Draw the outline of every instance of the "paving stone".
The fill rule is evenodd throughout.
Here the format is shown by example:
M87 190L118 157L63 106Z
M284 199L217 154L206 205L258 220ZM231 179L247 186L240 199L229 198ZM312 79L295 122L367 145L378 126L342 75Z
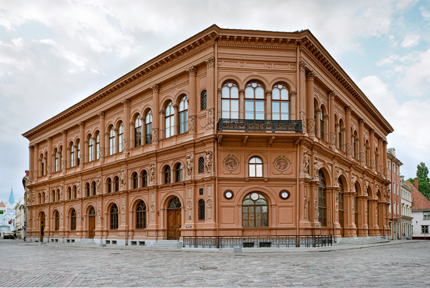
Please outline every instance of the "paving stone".
M0 261L8 265L3 265L0 286L17 287L42 286L46 287L81 286L95 287L100 286L188 286L192 287L213 286L295 286L299 287L320 286L340 287L351 286L382 287L393 286L426 287L430 286L430 260L428 256L430 241L400 241L396 244L357 246L340 245L329 249L297 250L290 253L285 252L244 252L240 253L228 252L194 251L169 251L141 249L115 249L96 247L92 248L63 246L25 244L17 240L0 240Z

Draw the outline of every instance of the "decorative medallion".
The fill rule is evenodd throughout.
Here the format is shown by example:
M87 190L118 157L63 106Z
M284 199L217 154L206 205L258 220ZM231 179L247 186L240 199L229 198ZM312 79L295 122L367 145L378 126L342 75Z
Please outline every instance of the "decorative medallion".
M239 165L239 161L236 156L235 156L231 154L225 158L223 162L224 164L224 166L227 170L232 171L236 170Z
M192 210L193 206L193 204L191 200L190 199L187 203L187 208L188 210Z
M152 203L150 206L150 210L153 214L155 211L155 204Z
M280 156L276 157L273 163L275 169L281 172L288 170L289 166L290 168L291 161L287 157L283 155L278 155Z
M213 202L212 199L208 199L207 202L207 207L210 208L213 206Z

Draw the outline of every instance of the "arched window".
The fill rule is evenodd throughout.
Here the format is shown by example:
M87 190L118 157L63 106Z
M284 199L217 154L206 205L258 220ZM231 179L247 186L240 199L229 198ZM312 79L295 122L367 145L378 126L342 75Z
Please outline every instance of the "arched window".
M152 141L152 112L150 109L146 115L145 121L146 129L145 134L146 132L145 139L145 144L150 144Z
M55 202L55 190L51 191L51 201L54 202Z
M138 188L138 176L137 172L135 172L132 174L133 188L134 189Z
M45 164L43 154L41 157L41 174L43 177L44 173L44 168Z
M183 96L179 105L179 132L180 134L184 133L188 131L188 99L186 95L184 96Z
M61 145L60 148L58 152L59 154L59 168L58 172L59 171L63 169L63 148Z
M141 201L137 204L136 211L136 229L145 229L146 227L146 206L144 202L145 201Z
M107 184L107 192L110 193L112 192L112 182L111 178L108 178L107 181L106 186Z
M367 142L363 145L365 145L365 156L366 166L369 166L369 151L368 142Z
M69 230L76 230L76 213L74 209L72 209L71 214L71 223L70 227L71 229Z
M117 176L115 176L114 181L115 190L114 190L115 192L119 191L119 177Z
M198 202L198 220L205 220L205 201L202 199L201 198Z
M134 127L135 146L136 147L140 146L142 144L141 141L141 119L139 114L138 114L135 120Z
M55 149L55 172L58 172L59 170L59 151L58 153L57 149Z
M69 200L72 199L72 190L70 186L68 189L68 198Z
M77 166L81 165L80 164L80 160L81 162L80 158L81 154L80 153L80 141L78 138L77 143Z
M320 119L320 138L324 140L325 139L324 136L324 124L325 126L324 117L324 110L321 106L320 117L319 115Z
M71 143L70 152L70 167L74 167L75 165L75 159L74 155L75 151L74 151L75 149L73 143ZM43 162L43 159L42 160ZM43 172L43 169L42 170Z
M92 194L93 196L96 195L96 183L94 180L92 183Z
M174 114L173 103L170 101L167 105L165 109L165 136L166 138L170 137L174 135Z
M115 131L113 127L112 125L109 131L109 155L113 155L115 152Z
M110 229L118 229L118 209L116 204L114 204L111 206L110 213Z
M242 205L242 218L244 228L251 227L267 227L269 222L268 221L268 203L266 198L262 194L254 192L247 195L244 199Z
M326 227L327 223L326 222L326 208L327 210L326 203L326 185L324 176L322 171L320 170L318 175L319 177L320 183L318 191L318 219L321 224L322 227Z
M289 120L289 94L288 90L286 86L282 84L277 84L273 87L272 92L272 120Z
M222 118L233 119L238 119L239 117L239 91L236 84L232 82L228 82L223 85L222 92Z
M198 160L198 173L204 173L204 157L200 157Z
M73 197L74 199L77 198L77 187L75 186L73 186Z
M89 136L88 147L88 160L89 162L93 161L93 157L94 149L93 151L94 146L94 142L92 136L92 135Z
M91 196L90 191L90 184L88 183L86 183L86 197L87 197Z
M166 184L170 183L171 175L171 171L170 166L166 165L163 172L164 174L164 184Z
M355 136L357 135L353 134L352 133L351 139L353 154L353 158L357 158L356 140Z
M169 203L168 209L174 209L181 208L181 204L180 200L176 197L174 197Z
M207 107L207 91L205 90L204 89L201 93L200 98L201 110L205 110Z
M99 160L100 154L100 134L101 133L97 132L96 137L96 160Z
M39 192L38 197L38 204L41 204L41 195Z
M62 200L60 198L60 192L61 191L57 190L57 201L58 201Z
M179 163L175 166L175 182L181 182L182 180L182 165L183 164Z
M118 153L123 152L123 147L124 131L123 123L121 122L119 126L118 141Z
M254 156L249 161L249 177L263 177L263 163L261 159L261 158Z
M264 120L265 116L265 103L264 90L261 84L257 82L251 82L246 85L245 92L245 119L249 119Z
M341 179L339 177L338 182L338 184L340 188L339 191L338 197L338 201L339 223L342 228L344 227L344 189L343 184Z
M142 172L142 187L147 187L147 172L148 171L144 170Z
M55 231L59 231L60 221L59 213L60 212L56 211L55 216Z

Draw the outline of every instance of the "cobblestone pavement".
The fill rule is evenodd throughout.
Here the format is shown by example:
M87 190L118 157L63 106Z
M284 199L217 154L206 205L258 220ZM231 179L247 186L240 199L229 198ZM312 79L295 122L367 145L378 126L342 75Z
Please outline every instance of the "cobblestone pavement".
M2 272L0 276L0 286L217 286L332 286L350 287L377 286L430 287L430 241L404 241L387 245L369 245L362 249L340 249L326 250L315 248L313 252L303 251L268 253L244 253L199 251L194 252L182 251L158 251L145 249L95 248L25 244L19 240L0 240L0 262L2 266Z

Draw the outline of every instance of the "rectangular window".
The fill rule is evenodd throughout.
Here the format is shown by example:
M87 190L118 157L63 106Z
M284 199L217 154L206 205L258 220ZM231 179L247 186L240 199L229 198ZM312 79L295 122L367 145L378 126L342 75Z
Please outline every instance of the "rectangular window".
M424 216L423 214L423 220L430 220L430 212L423 212Z
M421 228L421 233L424 234L429 234L429 225L422 225Z

